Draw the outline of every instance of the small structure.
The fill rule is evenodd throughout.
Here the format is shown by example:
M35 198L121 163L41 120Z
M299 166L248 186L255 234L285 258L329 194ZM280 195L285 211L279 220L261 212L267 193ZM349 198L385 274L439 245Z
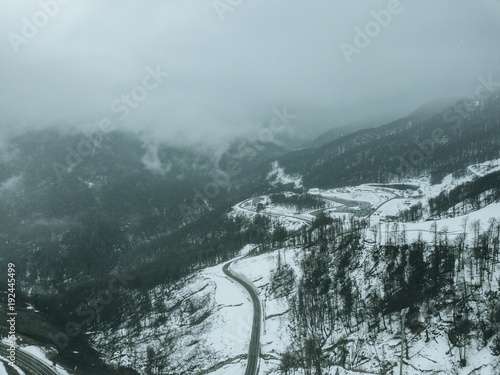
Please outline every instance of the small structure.
M256 208L257 208L257 205L261 202L261 198L260 197L256 197L251 199L251 207Z

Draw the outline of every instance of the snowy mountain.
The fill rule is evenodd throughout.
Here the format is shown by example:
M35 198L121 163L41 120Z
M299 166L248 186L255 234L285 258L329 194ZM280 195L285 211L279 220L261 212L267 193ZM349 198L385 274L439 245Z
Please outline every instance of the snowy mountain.
M79 144L80 134L41 131L12 140L10 158L0 162L0 196L3 208L1 236L7 250L0 258L16 263L22 291L18 301L25 320L33 322L20 330L22 346L48 347L44 352L72 374L244 374L255 341L260 343L259 374L395 374L402 362L405 374L497 375L500 370L500 279L499 238L500 178L499 97L495 93L459 121L447 121L447 111L412 123L402 119L375 129L362 130L316 148L287 152L281 145L239 141L218 150L182 148L149 143L130 134L119 132L109 134L88 158L67 168L53 170L53 161L65 161L70 144ZM256 317L252 295L244 285L257 292L262 307L258 340L253 337ZM229 271L241 276L242 284L228 277L223 268L230 262Z
M249 199L234 206L229 215L234 218L243 216L254 221L263 216L270 217L273 234L282 228L288 233L281 242L247 245L230 267L251 281L258 291L263 307L260 370L262 374L307 373L311 367L324 374L390 373L398 370L401 353L401 309L407 307L403 364L406 374L497 374L500 368L500 306L498 299L500 285L499 222L500 203L493 203L468 214L440 220L402 223L395 219L401 211L478 177L473 172L460 178L449 176L439 185L430 185L428 179L407 181L403 184L371 184L327 190L311 189L308 193L326 200L322 211L330 219L322 223L317 209L300 214L288 204L274 204L269 196ZM170 287L158 287L148 293L150 309L146 309L134 323L130 319L114 330L105 330L95 336L95 347L105 354L109 362L145 370L149 366L148 351L165 360L160 366L166 372L210 374L244 373L253 312L250 299L243 289L224 276L221 263L197 272ZM499 159L468 168L488 174L500 167ZM485 255L477 255L477 242L486 241ZM362 202L370 205L370 214L361 213Z

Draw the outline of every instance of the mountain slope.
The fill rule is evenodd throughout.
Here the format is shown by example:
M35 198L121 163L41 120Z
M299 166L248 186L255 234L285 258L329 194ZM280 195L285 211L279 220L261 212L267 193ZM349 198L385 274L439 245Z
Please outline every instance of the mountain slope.
M376 259L378 253L393 252L393 267L378 274L378 281L367 276L360 285L369 282L379 283L384 274L396 277L394 272L413 272L402 259L409 250L400 241L401 232L369 228L392 240L397 248L387 248L387 243L374 244L365 221L355 219L370 214L372 207L361 199L338 197L304 215L297 215L298 208L281 218L283 211L270 212L266 206L272 199L255 196L286 190L285 183L294 182L290 188L297 194L314 187L317 196L319 188L400 181L412 184L423 176L436 183L450 173L460 177L466 172L480 174L485 168L477 163L498 159L500 147L500 101L498 95L492 95L482 103L476 103L459 116L455 107L421 122L402 119L378 128L361 130L319 147L291 152L271 142L252 142L236 143L220 153L147 143L130 134L119 132L109 134L80 161L72 152L82 139L82 134L54 132L36 132L12 140L8 156L0 164L1 229L5 250L0 255L1 261L17 263L21 294L47 316L52 323L63 331L67 322L80 321L82 312L98 308L86 329L87 334L77 336L78 349L90 356L89 341L103 351L106 345L92 336L96 331L117 335L117 328L131 325L128 311L137 310L133 317L134 331L129 331L128 339L140 334L140 321L155 309L157 297L140 297L159 287L166 299L170 287L203 269L233 258L245 244L255 244L262 252L285 246L304 246L297 252L311 254L310 265L322 258L329 270L320 269L322 277L335 279L343 268L359 274L359 257L343 259L342 267L334 262L342 260L344 249ZM480 208L498 199L493 192L497 179L484 176L457 190L449 189L438 203L429 205L428 219L444 217L457 205L464 204ZM124 268L134 276L116 303L95 307L110 278ZM467 260L479 269L493 264L491 257L482 262L479 246L487 234L476 230L478 240L468 244ZM444 271L445 258L432 267L435 248L425 245L423 268ZM393 319L395 302L386 299L376 312ZM323 285L336 298L352 298L338 283L335 290ZM387 214L385 220L396 220L402 203L399 198L393 200L395 214ZM307 293L315 293L313 303L326 303L325 294L309 287ZM287 193L276 196L286 203L301 196ZM445 291L434 286L431 298L446 297ZM445 251L457 253L457 245L448 241ZM342 214L338 221L332 221L323 212ZM301 277L296 263L294 273L284 272L291 279ZM246 205L236 212L230 208L243 199ZM307 364L320 370L323 359ZM420 220L421 215L406 215L406 220ZM342 316L342 323L349 331L348 316ZM356 282L351 276L344 274L343 282ZM207 370L211 364L207 361L196 368ZM259 215L251 211L252 204L264 213ZM186 320L190 310L185 308L180 316ZM487 246L496 247L492 233ZM292 368L304 368L304 364L292 363ZM393 197L400 197L405 192L393 192ZM332 245L319 244L320 237ZM485 323L477 319L474 329ZM358 234L354 237L347 235L350 230ZM275 174L267 174L273 164ZM372 260L365 267L376 267ZM336 345L328 339L322 344ZM214 311L203 310L209 317ZM107 353L109 363L114 353ZM289 321L298 327L300 321ZM466 288L475 288L471 281ZM482 304L487 297L481 293ZM297 340L298 347L306 343ZM398 189L393 186L379 189ZM65 351L76 350L70 346Z
M284 167L287 174L302 174L304 184L309 187L327 187L348 185L370 182L388 182L402 178L430 174L434 183L438 182L445 175L469 165L498 157L500 141L500 100L498 94L492 94L485 102L469 107L467 112L460 114L456 108L463 108L467 103L462 101L453 107L420 123L411 122L407 117L378 128L362 130L334 141L319 148L302 150L288 154L278 159L280 165Z

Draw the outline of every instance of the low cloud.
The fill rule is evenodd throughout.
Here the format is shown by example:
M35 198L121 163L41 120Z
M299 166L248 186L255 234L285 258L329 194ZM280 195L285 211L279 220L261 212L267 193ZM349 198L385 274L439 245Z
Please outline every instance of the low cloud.
M50 228L54 228L54 229L67 227L69 225L74 225L77 223L73 220L68 218L41 218L36 220L31 224L34 226L46 227Z
M157 144L146 144L147 150L141 161L145 167L152 172L157 173L164 175L170 171L172 166L171 163L163 163L160 159L158 155L159 148Z
M2 83L0 90L0 139L28 129L55 126L65 128L91 126L104 118L111 118L118 128L147 135L158 141L221 143L242 135L256 133L260 123L265 122L273 108L287 107L301 116L297 126L317 132L333 127L380 117L395 118L408 113L430 98L470 95L477 84L477 77L491 74L500 81L500 68L498 56L500 13L500 2L492 0L478 2L389 0L326 1L312 4L298 0L244 1L221 16L211 1L184 0L175 2L155 0L145 3L129 0L70 2L59 0L19 1L2 1L0 9L0 72ZM364 31L377 30L348 64L341 46L345 43L355 46L356 29ZM373 14L389 9L389 3L400 3L390 22L376 27ZM158 67L168 75L153 89L154 80L147 80L148 69ZM151 153L144 162L152 168L163 169ZM12 40L13 34L27 40L14 48ZM116 106L117 100L121 105L127 100L127 115Z
M5 194L3 193L17 192L20 188L22 183L22 179L23 179L22 175L18 175L10 178L0 184L0 195Z

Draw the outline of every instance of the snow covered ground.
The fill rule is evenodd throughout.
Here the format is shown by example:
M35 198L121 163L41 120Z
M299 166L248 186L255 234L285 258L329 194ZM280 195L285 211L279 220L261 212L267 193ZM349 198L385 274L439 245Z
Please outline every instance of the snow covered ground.
M94 345L106 355L106 362L132 367L144 374L148 347L153 349L156 355L168 358L167 362L177 371L188 373L206 372L215 375L244 373L246 366L246 358L252 326L253 309L250 297L240 285L225 276L222 270L224 263L197 272L191 277L178 283L169 290L161 286L150 292L151 303L155 308L140 318L140 323L125 322L118 330L108 330L97 333L94 337ZM242 256L248 253L254 246L248 245L240 251ZM135 324L139 324L141 329L135 330ZM132 335L135 340L128 340ZM163 308L157 309L163 304Z
M257 204L261 204L265 207L258 213L266 215L283 225L288 231L298 230L304 226L310 224L315 217L307 213L299 214L292 210L279 206L270 204L270 200L268 196L261 196L248 199L232 207L232 212L228 215L242 215L248 218L253 219L257 214Z
M244 290L224 275L221 264L203 270L176 292L176 297L169 296L169 304L195 297L207 296L204 303L210 307L211 313L198 329L181 329L183 322L175 319L168 323L172 329L175 321L182 337L175 344L175 355L170 356L170 360L177 364L198 362L199 367L214 375L244 374L253 314L250 298ZM246 276L258 288L263 306L264 323L261 341L263 358L260 363L261 374L278 374L277 368L281 355L292 343L291 334L288 327L290 321L288 300L284 297L276 298L268 291L272 273L276 268L279 256L282 262L291 266L298 280L300 276L299 264L305 250L298 248L289 248L252 257L241 258L232 264L232 269ZM497 375L492 367L496 360L488 348L478 350L470 349L468 367L460 368L456 365L457 349L450 350L449 342L441 320L436 319L431 332L432 341L426 342L424 332L416 337L411 337L410 358L405 369L405 375L420 375L425 373L445 375L452 374L468 375L474 369L479 369L474 375ZM382 356L396 360L399 356L398 317L394 316L388 330L373 338L366 326L347 337L354 342L372 340L373 346L364 348L363 355L372 358ZM155 341L151 338L162 334L161 329L144 327L142 333L144 340L139 340L139 345L132 349L128 349L130 355L134 354L140 357L146 346ZM469 215L469 220L480 219L484 221L500 212L500 204L494 204ZM346 375L377 373L379 368L376 362L370 362L363 367L366 371L349 371L339 368L339 374ZM407 224L408 238L422 230L425 237L432 222ZM462 217L438 221L438 229L448 225L450 232L461 230ZM362 270L357 277L360 289L379 288L372 280L363 279ZM196 353L192 352L194 347L204 348ZM342 338L345 332L338 331L338 339ZM337 367L332 367L330 374L336 374ZM242 254L246 254L252 246L248 246ZM147 320L154 321L154 317L150 316Z
M64 375L69 375L69 373L60 366L55 364L47 358L47 354L45 350L42 348L35 346L24 346L26 347L22 347L22 350L26 352L39 359L47 365L51 367L56 370L59 374Z
M317 194L325 198L333 198L349 200L369 202L372 205L377 205L388 199L389 199L395 196L393 192L387 192L383 191L379 188L372 187L367 185L363 186L350 188L327 190Z
M292 344L291 333L287 326L290 322L288 299L284 298L275 298L268 292L272 273L276 269L279 255L281 262L291 266L298 279L301 273L299 265L305 250L298 248L281 249L254 257L241 259L233 264L233 268L240 273L246 275L258 287L264 308L265 326L261 339L262 351L261 369L263 374L279 374L278 368L280 355ZM490 348L473 341L469 349L467 366L462 368L457 364L458 348L451 346L446 332L447 326L453 317L442 312L428 322L428 338L426 332L409 336L409 357L406 361L404 375L436 374L443 375L457 374L462 375L498 375L499 359L491 354ZM350 333L339 327L332 341L344 339L350 342L359 343L360 353L349 352L350 356L359 355L370 360L351 371L338 367L339 374L348 375L379 373L379 364L374 358L387 358L395 362L399 362L400 344L399 333L399 314L393 314L391 318L387 317L387 328L376 335L365 325ZM352 275L365 298L370 290L381 288L376 278L368 277L361 266L358 271ZM496 205L476 213L472 218L486 218L490 214L499 212L500 204ZM360 257L362 263L369 262L370 245L366 245ZM337 367L333 366L328 374L336 374ZM496 277L500 277L500 266L497 266ZM438 222L438 227L444 226L444 222ZM460 217L452 222L460 223ZM447 225L451 224L451 220L446 220Z
M386 222L385 218L398 216L400 212L419 202L425 205L430 197L435 197L443 191L449 191L459 185L496 170L500 170L500 159L468 167L468 173L456 179L451 175L446 176L440 184L431 185L428 178L401 182L405 184L418 186L418 191L396 189L392 186L376 186L369 184L330 190L310 189L309 193L329 199L363 202L367 202L372 206L373 214L369 215L371 225L379 226L379 235L381 239L385 238L386 232L394 231L394 226L398 225L400 230L405 229L407 242L415 240L420 234L425 241L433 241L433 221L399 224ZM265 328L261 340L264 359L260 364L265 374L278 374L277 367L280 355L291 343L290 333L287 327L289 320L287 299L274 299L267 289L273 271L276 267L278 254L293 268L297 275L301 272L298 266L304 250L296 249L283 249L255 257L242 259L234 263L233 267L253 281L261 291L260 295L265 311ZM409 359L405 368L405 375L437 374L484 375L498 375L499 360L491 354L491 350L478 342L472 344L468 354L468 362L466 367L459 367L457 363L458 349L450 347L449 339L446 333L446 321L452 318L448 316L435 317L430 324L430 342L422 334L410 338ZM363 355L369 358L377 358L381 355L398 361L400 340L397 335L399 320L396 315L387 329L376 337L372 337L367 327L363 327L348 339L355 341L372 340L371 349L364 347ZM464 222L468 223L466 230L470 239L472 231L472 222L479 220L483 229L487 226L492 218L500 219L500 203L494 203L468 214L436 221L438 231L446 230L450 240L464 231ZM299 220L299 215L292 210L270 205L262 210L260 214L281 215L285 218L295 217ZM371 288L382 288L372 279L366 279L361 270L355 278L364 295ZM378 373L378 365L372 361L365 365L366 373ZM350 375L365 373L358 369L354 372L339 368L339 374ZM493 279L500 278L500 267L497 267ZM331 216L341 215L330 209L326 209ZM252 212L252 205L247 202L246 212ZM234 212L242 211L241 205L235 205ZM335 375L337 368L333 367L329 373ZM343 207L342 203L336 202L335 208ZM266 197L262 197L262 202L266 203ZM367 244L365 251L371 246ZM361 259L369 258L362 255Z
M464 231L463 227L465 220L468 226L467 231L470 236L472 223L478 219L481 223L482 230L488 226L490 219L494 218L500 221L500 203L493 203L477 211L464 215L453 218L443 219L436 221L438 231L442 230L446 228L449 234L450 240L453 240L456 236ZM434 222L428 221L429 222L413 223L407 223L400 225L406 227L408 241L416 240L420 232L424 241L432 241L433 237L433 232L431 228ZM386 226L382 226L382 233L385 233Z
M7 367L8 367L10 371L15 371L14 373L18 374L19 375L25 375L25 372L20 368L17 365L11 366L8 365L8 361L7 363L3 362L0 362L0 375L9 375L9 373L7 371ZM7 361L7 359L0 357L1 358Z
M107 353L107 361L142 369L145 362L147 346L152 346L157 353L163 353L166 337L176 336L174 348L168 358L178 371L193 371L216 375L244 373L253 316L251 300L245 290L225 276L222 263L198 272L168 292L161 286L150 293L152 306L163 302L169 314L163 317L162 324L157 326L161 314L152 312L144 318L138 334L129 326L124 326L115 332L101 332L95 340L96 347ZM393 216L419 202L425 205L429 197L433 197L458 185L500 168L500 159L470 167L463 177L446 176L440 184L431 186L427 178L399 183L417 186L419 189L403 190L393 184L381 185L368 184L331 190L310 189L309 193L323 197L329 204L325 210L330 216L343 217L355 215L362 206L368 207L370 213L358 216L369 218L371 226L378 226L379 243L383 243L387 231L392 231L395 224L386 222L387 217ZM292 268L298 280L300 276L300 262L305 249L289 248L271 252L254 257L242 257L232 264L232 269L248 278L258 288L263 306L264 323L261 341L263 358L260 365L261 374L275 374L281 355L292 342L288 326L290 322L288 301L286 297L276 298L269 290L272 273L277 267L278 257ZM411 338L410 358L405 369L405 375L419 375L424 373L445 375L452 374L468 375L475 369L474 375L496 375L491 364L496 363L489 349L471 350L467 368L458 368L456 364L457 349L451 349L441 320L437 318L432 323L431 340L427 342L423 334ZM387 329L375 338L365 326L351 335L340 331L336 333L339 339L346 336L355 343L370 340L372 345L364 349L363 355L372 360L363 368L369 373L377 373L379 368L372 358L392 358L395 362L399 354L398 317L394 316ZM258 212L278 221L289 230L297 230L311 223L315 216L308 213L298 213L291 209L271 204L268 195L248 199L234 206L230 215L244 215L251 218ZM500 203L495 203L467 215L437 221L438 231L447 228L451 240L462 231L465 218L467 218L469 234L473 220L480 220L484 229L491 217L500 219ZM407 241L413 241L421 233L424 240L432 240L431 220L414 223L398 224L400 229L405 228ZM364 275L362 269L354 276L365 298L370 288L381 288L377 281ZM276 162L269 177L275 181L299 183L298 177L286 176ZM362 262L367 261L371 245L367 242L360 257ZM339 368L339 375L363 374L362 370L350 371ZM137 339L125 346L116 344L127 341L131 333ZM240 254L245 255L253 246L247 246ZM336 374L337 368L332 367L330 374ZM367 231L367 240L372 235Z
M363 217L370 217L370 225L378 225L380 221L385 222L389 217L391 222L401 212L408 209L417 204L422 204L424 212L428 210L428 199L437 196L443 191L448 192L457 186L473 180L478 177L500 170L500 158L486 162L469 166L463 176L455 177L451 174L445 176L439 184L431 185L430 178L426 177L389 184L369 184L331 189L319 189L315 188L309 189L308 193L325 199L326 205L324 212L333 217L345 218L350 215L357 215ZM280 221L289 230L298 230L305 224L312 222L315 216L310 214L316 210L299 213L292 209L281 206L271 204L269 196L263 196L248 199L234 206L232 215L241 214L251 217L255 215L258 203L262 204L260 212ZM500 216L492 212L499 207L493 206L471 216L471 220L482 219L485 223L491 217ZM443 226L447 225L450 231L454 231L459 227L463 218L458 218L458 220L444 221ZM421 229L425 232L430 224L423 223L415 225L411 224L407 225L408 230L415 231ZM413 186L418 189L408 189L394 188L398 185L404 185ZM366 209L360 212L361 207ZM275 168L279 169L275 164Z
M47 349L31 345L27 346L23 345L19 345L18 350L20 349L27 353L28 353L40 360L57 372L58 374L63 375L71 375L67 371L60 366L55 364L47 358L48 353ZM19 374L24 374L26 373L16 365L12 368L8 367L14 370ZM7 374L5 367L0 361L0 375ZM8 339L2 339L2 343L9 344ZM5 360L8 361L6 358L0 357Z
M500 170L500 159L496 159L494 160L486 161L486 162L473 165L469 166L468 169L470 172L479 177L485 176L487 174Z
M294 271L296 275L300 275L300 269L299 265L300 257L300 249L294 248L268 253L256 257L244 258L234 263L232 267L239 273L244 275L253 282L256 287L260 290L260 297L263 308L264 323L261 338L261 353L269 359L261 360L261 369L272 370L279 362L280 355L291 343L287 326L289 324L288 305L286 298L275 298L268 290L272 271L276 269L278 256L279 253L283 263L290 265Z
M251 333L253 314L251 299L245 290L238 284L226 277L222 270L223 264L209 268L201 272L201 276L207 278L215 284L215 298L218 308L217 326L214 326L215 330L212 330L207 342L216 352L233 359L239 355L245 355L248 351L249 340ZM231 374L243 373L246 366L246 360L240 360L236 363L230 364L215 372L217 375L226 373Z

